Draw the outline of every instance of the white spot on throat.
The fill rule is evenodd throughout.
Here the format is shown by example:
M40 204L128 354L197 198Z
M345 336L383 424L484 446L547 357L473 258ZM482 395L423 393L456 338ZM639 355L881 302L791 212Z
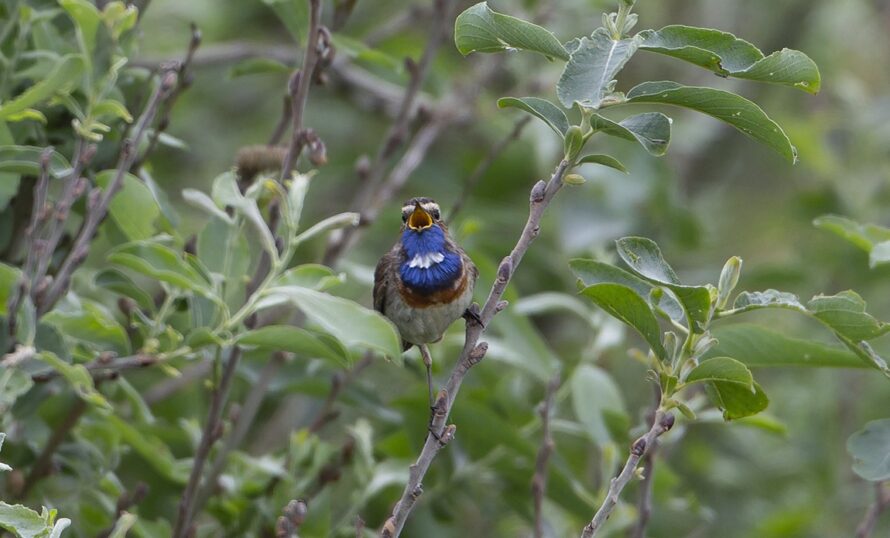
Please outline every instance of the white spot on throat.
M414 268L418 267L424 269L428 268L443 261L445 257L443 253L435 252L420 254L416 254L409 263L409 267Z

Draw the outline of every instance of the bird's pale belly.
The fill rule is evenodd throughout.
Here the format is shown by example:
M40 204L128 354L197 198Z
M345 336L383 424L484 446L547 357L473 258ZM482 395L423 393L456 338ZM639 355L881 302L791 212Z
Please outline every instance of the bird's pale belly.
M421 308L410 307L397 292L391 294L386 308L387 315L396 325L403 340L413 344L424 344L438 341L450 325L457 319L461 317L472 301L472 287L468 286L464 292L452 302L437 304Z

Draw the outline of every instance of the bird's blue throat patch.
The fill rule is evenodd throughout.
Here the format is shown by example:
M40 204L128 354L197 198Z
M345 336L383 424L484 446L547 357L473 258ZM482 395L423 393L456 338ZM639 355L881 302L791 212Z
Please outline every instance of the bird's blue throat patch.
M402 244L406 255L405 260L400 267L400 276L403 283L416 291L423 293L431 293L451 286L460 275L462 271L462 261L460 256L446 247L444 231L436 224L431 227L420 231L406 229L402 235Z

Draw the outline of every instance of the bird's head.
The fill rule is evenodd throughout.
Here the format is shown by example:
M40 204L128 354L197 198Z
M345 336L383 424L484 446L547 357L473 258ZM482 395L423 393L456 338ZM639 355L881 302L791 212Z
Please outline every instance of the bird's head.
M405 230L420 233L437 225L441 225L439 205L433 199L422 197L409 199L403 206L401 212Z

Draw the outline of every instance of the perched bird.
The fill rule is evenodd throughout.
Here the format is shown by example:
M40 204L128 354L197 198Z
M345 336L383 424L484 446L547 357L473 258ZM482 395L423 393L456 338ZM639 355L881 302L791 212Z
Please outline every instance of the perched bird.
M415 344L420 348L426 367L431 400L432 396L431 363L426 344L439 341L447 329L454 321L463 316L479 320L468 309L471 303L478 270L469 257L452 239L445 224L440 219L440 207L430 198L419 197L407 201L401 210L403 222L400 239L389 252L380 259L376 267L373 295L374 307L393 322L399 330L405 351Z

